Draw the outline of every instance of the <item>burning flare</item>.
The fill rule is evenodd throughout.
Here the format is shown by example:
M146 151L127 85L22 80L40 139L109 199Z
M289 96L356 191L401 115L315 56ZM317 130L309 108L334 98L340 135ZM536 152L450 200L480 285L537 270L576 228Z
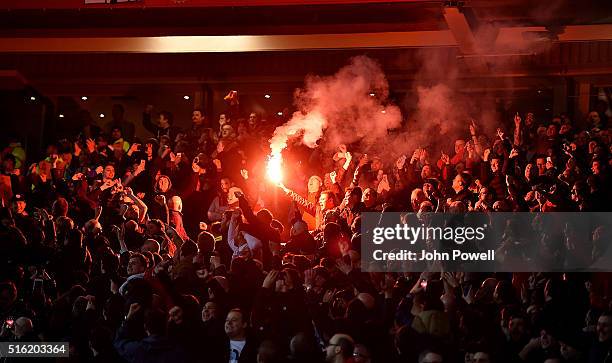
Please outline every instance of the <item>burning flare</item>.
M266 175L269 180L275 184L280 185L282 184L283 175L282 172L282 157L280 153L273 153L268 157L268 162L266 168Z

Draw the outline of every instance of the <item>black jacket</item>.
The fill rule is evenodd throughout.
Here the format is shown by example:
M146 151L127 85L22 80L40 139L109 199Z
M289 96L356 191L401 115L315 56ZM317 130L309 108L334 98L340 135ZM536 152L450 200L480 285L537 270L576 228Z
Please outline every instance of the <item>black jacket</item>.
M136 339L128 322L122 325L119 330L114 344L120 356L129 362L141 363L187 362L187 357L185 352L167 338L163 336L152 335L141 339Z
M307 312L306 297L301 289L294 289L288 292L278 293L272 289L261 287L256 296L251 318L254 330L261 340L269 339L280 340L285 340L288 345L290 338L299 332L311 332L312 328L311 318Z
M255 338L251 336L247 336L246 343L238 359L238 363L257 363L258 344L259 345ZM225 363L229 362L230 356L230 343L229 339L226 339L224 344L220 348L224 350L222 357L222 360L218 363ZM211 359L211 363L214 363Z
M180 128L171 125L167 128L163 128L153 123L151 119L151 115L143 112L143 125L148 131L152 133L155 138L159 140L161 136L166 135L170 138L170 142L173 144L175 140L177 135L180 131Z

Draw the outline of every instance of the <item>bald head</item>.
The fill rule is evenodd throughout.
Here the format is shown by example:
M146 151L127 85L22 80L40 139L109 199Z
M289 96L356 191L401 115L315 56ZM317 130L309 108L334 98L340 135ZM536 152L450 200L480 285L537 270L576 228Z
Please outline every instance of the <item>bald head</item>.
M25 317L19 317L15 322L15 336L19 338L24 336L32 332L33 330L33 324L31 320L29 318Z
M125 224L125 229L128 231L134 232L137 231L138 227L138 223L136 221L132 220L128 220Z
M156 240L152 239L147 239L141 248L141 252L146 252L159 253L161 248L159 243Z
M310 335L300 332L293 337L290 342L290 351L292 356L297 357L311 356L316 350L317 345Z
M345 362L352 358L354 351L355 344L353 339L349 335L343 334L335 334L329 341L329 343L326 349L326 362Z
M84 224L84 232L89 235L92 235L100 233L102 229L101 225L97 220L93 219L91 219Z
M370 310L374 309L375 305L375 299L371 294L367 293L360 293L357 295L357 299L360 300L367 309Z

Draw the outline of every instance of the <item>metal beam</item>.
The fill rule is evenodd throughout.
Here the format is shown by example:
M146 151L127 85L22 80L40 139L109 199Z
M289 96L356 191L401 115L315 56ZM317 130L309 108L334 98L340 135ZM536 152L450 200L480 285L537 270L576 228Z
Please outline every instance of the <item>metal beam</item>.
M59 38L0 38L0 53L152 53L187 53L210 52L249 52L272 51L303 50L378 48L429 47L442 47L455 46L456 42L450 31L418 31L416 32L394 32L372 33L291 35L255 35L233 36L184 36L150 37Z
M479 48L474 35L470 27L464 14L460 11L458 7L444 7L444 17L459 47L460 52L464 55L475 55L483 52ZM487 71L488 67L483 58L476 57L474 58L464 58L463 61L466 66L474 72L483 73Z
M207 36L130 37L62 38L55 37L19 38L0 38L0 53L190 53L292 51L309 50L395 48L426 47L456 47L461 45L451 30L432 31L390 32L338 34L276 35ZM557 41L564 42L612 40L612 23L601 25L587 25L565 26ZM530 41L522 36L527 32L547 32L544 27L508 27L500 29L495 45L498 50L529 47ZM498 55L504 55L503 51Z
M461 13L457 7L444 7L444 17L460 49L461 53L466 54L474 54L478 52L478 50L474 35L463 13Z

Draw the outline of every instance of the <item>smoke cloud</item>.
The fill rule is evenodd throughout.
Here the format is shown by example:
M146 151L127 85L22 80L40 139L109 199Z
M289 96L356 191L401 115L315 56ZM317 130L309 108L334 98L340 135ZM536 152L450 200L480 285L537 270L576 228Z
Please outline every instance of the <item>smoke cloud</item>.
M374 60L365 56L353 57L349 64L330 77L311 75L306 78L304 87L295 91L294 102L297 110L289 121L276 129L270 143L272 155L279 155L289 142L299 142L311 148L319 146L327 153L332 153L339 144L351 145L350 150L357 150L378 156L390 162L401 154L411 155L416 148L426 148L431 152L453 153L453 144L456 139L469 139L469 122L474 119L479 128L478 134L495 135L495 129L503 125L499 111L510 104L501 105L500 100L511 100L512 78L501 79L492 77L496 73L511 71L518 59L515 54L505 53L506 49L497 49L493 46L496 30L485 27L477 34L477 48L497 54L497 56L478 56L462 57L458 50L440 49L421 49L397 61L417 64L417 70L408 88L403 107L406 111L402 117L399 107L389 100L389 85L381 66ZM538 51L541 45L537 42L527 42L522 38L516 40L517 44L528 46L528 51ZM490 87L489 80L495 81L498 86L495 91L487 91ZM465 74L475 74L479 76L471 79ZM430 156L433 163L439 154ZM399 66L404 69L414 67Z
M385 75L377 62L365 56L359 56L351 59L349 64L331 76L307 76L304 87L295 91L294 102L297 110L288 122L276 129L270 143L273 156L279 153L287 146L288 141L298 141L312 148L320 144L326 150L341 144L350 144L357 143L366 148L381 141L387 134L387 130L399 127L402 121L400 109L388 101L389 86Z

